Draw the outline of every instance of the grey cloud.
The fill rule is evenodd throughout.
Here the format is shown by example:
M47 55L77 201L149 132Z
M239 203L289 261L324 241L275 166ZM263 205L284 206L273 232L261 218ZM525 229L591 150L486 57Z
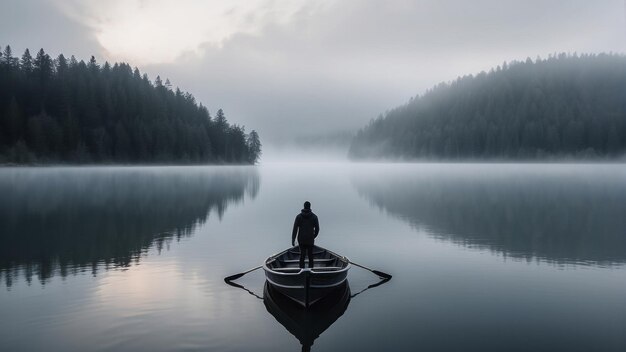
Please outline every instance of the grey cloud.
M556 52L595 52L606 51L623 52L626 48L626 29L623 0L589 1L583 0L561 1L504 1L488 0L466 1L375 1L341 0L321 9L305 7L286 25L268 25L257 35L234 35L220 49L207 44L199 57L194 54L184 55L175 63L142 67L154 78L158 74L192 93L213 112L223 107L230 120L259 131L266 144L304 134L324 133L334 130L355 130L386 110L402 103L441 81L447 81L462 75L487 70L505 61L546 55ZM73 48L55 38L47 38L50 44L41 45L59 51ZM96 51L91 35L87 32L77 41ZM44 20L66 22L64 31L76 31L77 25L62 18ZM26 41L32 37L19 31L12 31L19 39ZM0 42L12 36L3 31Z
M88 59L91 54L101 57L103 52L90 29L66 17L51 0L7 0L0 2L0 46L11 45L15 53L21 55L24 49L28 48L32 51L42 48L53 55L62 53L67 56L74 55L80 58Z
M311 130L356 129L386 109L399 104L439 82L449 80L461 75L486 70L505 61L564 51L623 51L623 14L623 3L619 1L597 3L585 1L556 2L546 1L507 2L484 1L424 2L342 1L324 11L311 14L304 11L288 26L270 26L259 36L236 35L219 50L207 48L204 57L194 65L184 83L193 83L193 91L214 110L220 105L249 127L257 128L265 136L276 138ZM182 69L171 67L176 76L185 75ZM621 34L620 40L605 41L617 33Z

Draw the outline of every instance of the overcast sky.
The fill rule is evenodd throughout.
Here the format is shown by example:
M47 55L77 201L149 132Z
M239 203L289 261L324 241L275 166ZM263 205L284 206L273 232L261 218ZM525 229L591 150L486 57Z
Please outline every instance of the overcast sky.
M321 133L333 130L356 130L381 113L402 103L439 82L452 80L458 76L487 70L505 61L548 56L556 52L626 52L626 9L624 0L524 0L422 1L328 0L314 1L292 0L1 0L0 5L0 46L10 44L19 56L27 46L32 52L42 47L53 56L63 53L87 60L92 54L100 61L126 61L154 79L157 74L192 94L213 113L222 107L230 121L258 131L266 144L292 136Z

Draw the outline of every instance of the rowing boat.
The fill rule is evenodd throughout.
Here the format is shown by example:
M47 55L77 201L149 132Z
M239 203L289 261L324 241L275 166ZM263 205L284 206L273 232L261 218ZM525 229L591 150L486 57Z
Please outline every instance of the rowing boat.
M303 306L307 308L320 300L340 287L346 281L350 263L348 259L324 248L316 246L313 247L314 267L299 268L300 248L296 246L271 256L264 262L263 267L268 283L277 291ZM308 266L308 258L305 261Z

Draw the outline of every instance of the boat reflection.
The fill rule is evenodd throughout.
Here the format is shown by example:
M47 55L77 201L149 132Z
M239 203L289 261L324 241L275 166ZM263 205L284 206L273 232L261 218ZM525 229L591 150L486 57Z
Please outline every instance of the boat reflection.
M236 288L242 289L258 299L262 299L267 310L271 315L293 335L298 339L302 346L302 351L310 351L315 340L345 313L351 300L366 291L387 283L391 279L382 279L352 294L348 279L309 308L305 308L300 304L278 291L266 280L264 286L263 298L252 290L232 281L226 281L226 284Z
M294 336L298 339L302 346L302 351L310 351L315 340L339 318L344 314L349 304L351 297L350 287L347 281L320 301L308 309L303 309L303 307L284 295L277 291L266 281L264 289L263 300L266 308L269 313Z

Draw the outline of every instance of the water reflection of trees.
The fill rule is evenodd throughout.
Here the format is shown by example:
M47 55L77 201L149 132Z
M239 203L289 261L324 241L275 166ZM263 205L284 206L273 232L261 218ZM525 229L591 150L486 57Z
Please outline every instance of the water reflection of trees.
M4 169L0 173L0 272L7 286L11 286L15 277L22 273L29 283L35 276L43 283L56 274L64 276L89 269L95 274L99 268L124 267L136 262L153 246L160 250L171 242L191 234L196 226L205 222L211 214L216 214L220 219L230 204L243 201L245 195L255 198L259 188L259 176L253 167L191 168L110 168Z
M353 182L358 192L376 206L440 238L471 247L487 248L501 252L508 256L530 259L534 258L561 263L584 262L600 265L608 265L626 262L626 238L624 230L626 226L626 184L623 171L619 168L601 167L599 171L593 171L593 166L579 170L575 166L549 167L486 168L482 170L476 166L468 166L469 171L459 167L430 167L389 171L354 177Z

